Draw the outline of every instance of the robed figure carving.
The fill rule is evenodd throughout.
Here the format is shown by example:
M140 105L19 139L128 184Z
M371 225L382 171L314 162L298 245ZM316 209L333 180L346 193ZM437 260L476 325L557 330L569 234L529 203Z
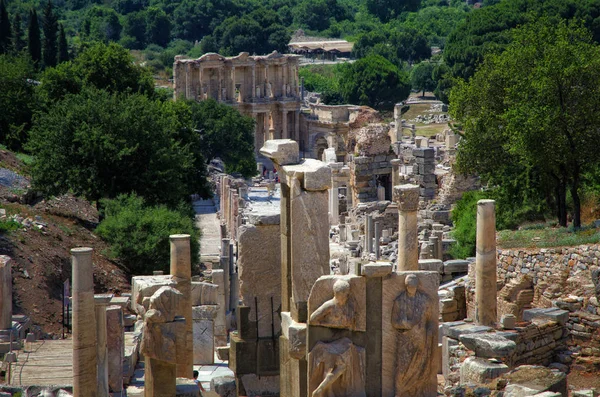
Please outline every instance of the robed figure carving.
M395 397L425 397L430 395L431 378L437 371L436 353L437 343L436 339L434 315L431 310L434 306L429 295L419 290L419 280L415 274L408 274L405 279L406 290L399 294L393 303L392 314L392 324L396 332Z

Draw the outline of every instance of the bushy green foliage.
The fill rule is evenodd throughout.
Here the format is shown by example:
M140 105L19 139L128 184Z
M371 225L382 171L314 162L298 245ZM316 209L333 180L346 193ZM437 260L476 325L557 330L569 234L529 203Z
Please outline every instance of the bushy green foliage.
M400 70L390 62L384 58L378 55L370 55L351 64L344 65L340 81L340 90L345 102L360 105L366 105L378 109L392 109L395 103L405 100L410 95L410 85L409 78L406 72Z
M477 202L481 199L487 198L484 193L477 191L473 191L464 193L461 199L457 201L452 210L451 216L454 226L452 233L452 237L456 240L456 244L453 245L450 253L453 258L460 259L475 255L476 233L476 224Z
M418 91L422 91L424 96L425 91L432 91L437 87L433 79L433 72L435 68L434 64L430 62L421 62L413 67L411 71L411 80L412 88Z
M168 273L170 260L169 235L174 234L191 234L191 242L192 263L198 263L200 231L194 225L193 218L189 216L189 211L182 207L176 210L171 210L164 206L148 206L143 198L133 194L118 196L115 200L103 200L104 218L97 228L96 233L110 244L109 255L123 263L132 275L150 274L155 270L162 270Z
M106 43L113 41L117 41L120 39L122 28L118 13L114 9L103 6L95 6L89 9L83 22L81 28L81 33L86 40L93 41L100 41Z
M343 69L343 65L315 65L313 66L306 66L299 69L299 77L303 78L305 90L313 92L321 93L321 101L328 105L344 104L344 100L340 91L339 80Z
M412 63L427 59L431 56L431 48L425 36L415 29L399 29L387 26L385 28L376 30L360 35L353 48L353 53L357 58L361 58L371 55L378 55L383 57L398 67L402 66L403 62L407 62Z
M36 118L28 147L35 155L32 171L33 183L36 188L47 194L60 194L70 191L91 201L116 197L120 194L134 192L144 197L148 203L162 203L174 205L191 193L206 193L205 162L198 148L200 144L198 135L192 131L189 110L183 103L152 100L141 94L130 95L114 94L92 88L84 88L80 94L69 95Z
M576 228L580 226L580 194L583 174L600 165L600 154L593 143L600 141L600 115L596 110L600 105L600 46L593 42L590 32L577 23L556 22L549 18L543 18L535 23L514 31L512 41L501 55L489 54L479 69L468 83L461 83L451 94L451 110L455 119L464 125L464 138L458 150L458 164L465 172L476 172L494 185L510 186L512 180L518 181L522 190L528 190L532 196L545 199L556 209L560 226L567 226L567 190L571 195L573 202L573 221ZM525 171L534 178L521 178ZM525 184L529 179L535 183Z
M33 84L28 79L34 77L34 72L29 58L24 55L16 57L8 55L0 55L0 143L4 144L9 148L13 150L20 150L27 138L27 132L30 126L33 113L36 107L36 98Z

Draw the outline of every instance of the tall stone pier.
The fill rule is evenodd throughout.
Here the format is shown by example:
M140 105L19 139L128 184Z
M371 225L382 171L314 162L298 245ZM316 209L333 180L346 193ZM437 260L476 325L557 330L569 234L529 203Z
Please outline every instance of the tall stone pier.
M279 342L280 360L280 376L281 382L280 393L281 397L304 397L308 395L307 363L306 356L306 325L308 318L308 300L311 289L319 277L329 273L329 234L327 192L331 183L331 169L323 162L311 159L300 161L298 143L290 139L268 140L259 152L273 161L279 173L281 182L281 219L280 223L281 245L281 274L282 280L281 299L282 335Z
M71 250L72 260L72 283L73 321L72 325L73 345L73 397L97 397L97 364L95 308L93 279L92 248L80 247Z
M183 296L181 300L182 309L178 312L185 318L185 352L177 363L177 377L192 378L193 366L193 323L191 293L191 264L190 235L184 234L170 236L170 274L176 278L177 283L176 288Z
M0 338L0 342L10 342L12 325L12 275L11 271L12 265L11 266L12 258L1 254L0 259ZM9 350L10 346L6 349Z
M479 325L492 326L497 322L497 286L496 282L497 274L496 260L497 256L496 247L495 200L479 200L477 204L476 258L475 299L475 320Z
M419 186L410 184L394 186L393 192L394 200L398 204L399 217L398 252L398 271L403 271L418 270L418 239L417 216L419 200Z
M97 397L109 397L108 359L107 340L107 317L106 310L109 303L113 296L112 294L94 295L95 303L96 331L97 342L96 346L97 354L97 366L98 370L97 391Z

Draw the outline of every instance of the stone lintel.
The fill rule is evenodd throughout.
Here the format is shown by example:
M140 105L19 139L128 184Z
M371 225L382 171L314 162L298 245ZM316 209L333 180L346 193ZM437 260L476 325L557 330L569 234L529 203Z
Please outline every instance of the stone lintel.
M282 175L280 175L284 183L290 184L291 179L296 178L298 179L304 189L308 191L321 191L329 189L331 186L331 168L321 161L313 159L305 159L299 164L284 166L282 168Z
M94 300L96 305L106 305L110 304L113 297L113 294L98 294L94 295Z

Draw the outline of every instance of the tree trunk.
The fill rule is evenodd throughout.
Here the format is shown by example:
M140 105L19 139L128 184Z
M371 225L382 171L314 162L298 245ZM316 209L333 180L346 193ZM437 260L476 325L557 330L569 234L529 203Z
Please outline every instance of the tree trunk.
M567 218L566 195L566 187L563 181L560 181L556 189L558 213L558 218L559 226L563 227L567 227Z

